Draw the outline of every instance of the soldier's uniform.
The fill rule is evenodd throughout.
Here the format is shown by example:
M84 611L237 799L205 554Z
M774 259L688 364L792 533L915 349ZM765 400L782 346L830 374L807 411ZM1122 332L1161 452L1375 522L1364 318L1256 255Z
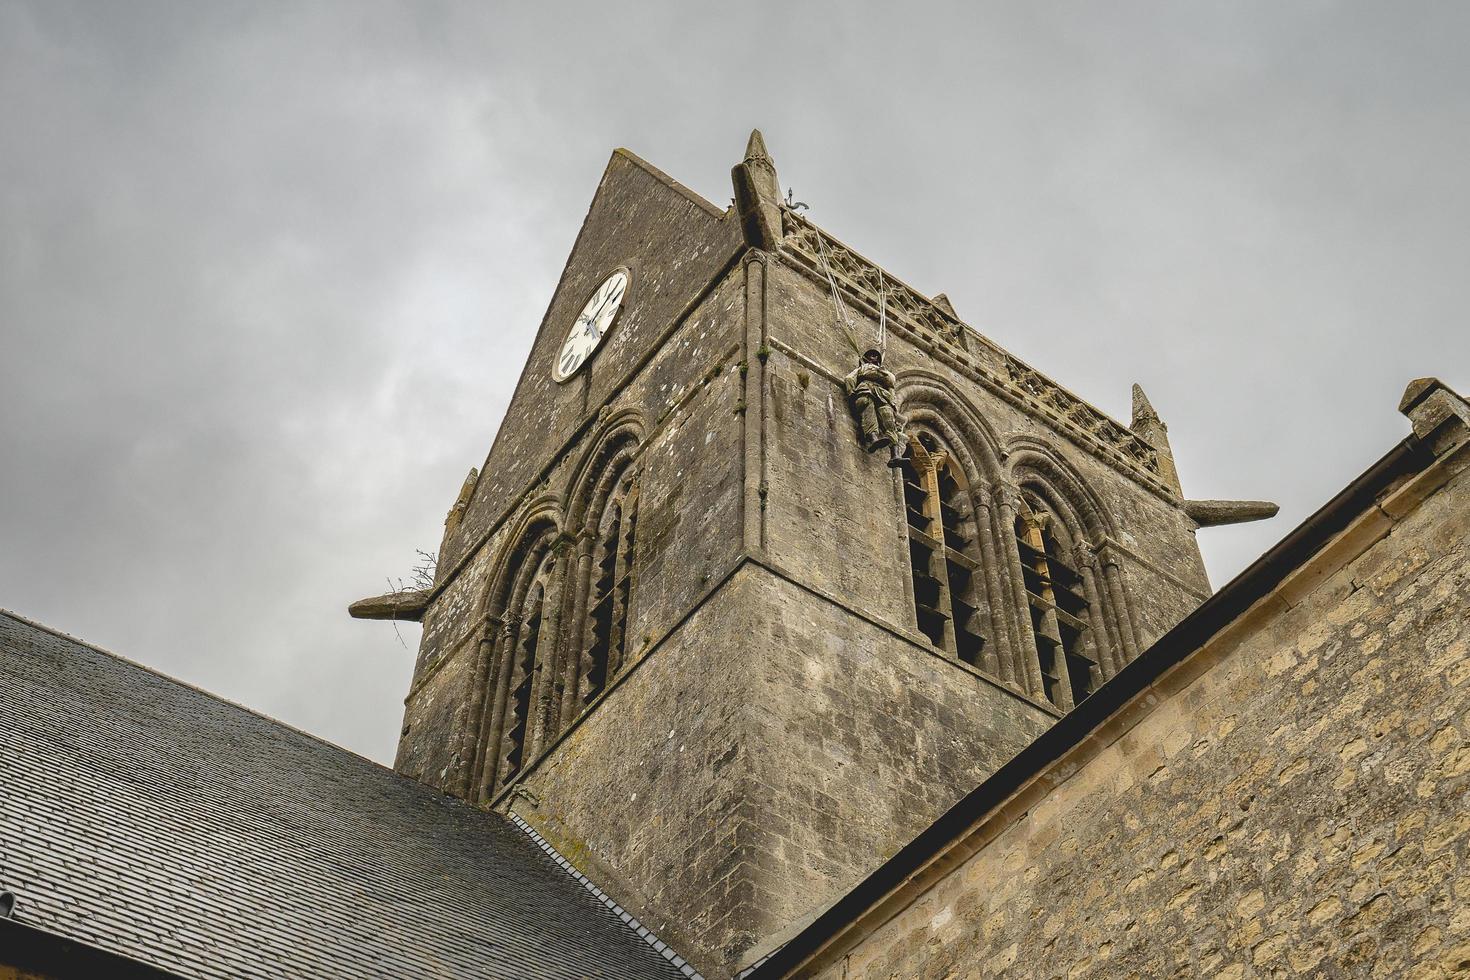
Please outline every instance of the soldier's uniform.
M844 379L844 387L849 403L861 426L865 448L871 451L901 443L901 436L894 392L896 381L894 374L882 366L880 353L874 350L864 353L864 360Z

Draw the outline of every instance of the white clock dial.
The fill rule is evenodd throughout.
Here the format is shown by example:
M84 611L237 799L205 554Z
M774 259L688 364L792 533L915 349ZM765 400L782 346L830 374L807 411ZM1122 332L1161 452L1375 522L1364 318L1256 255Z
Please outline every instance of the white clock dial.
M609 276L592 295L574 322L560 351L553 369L553 379L558 382L564 382L577 372L598 346L611 327L620 309L630 278L628 270L618 269Z

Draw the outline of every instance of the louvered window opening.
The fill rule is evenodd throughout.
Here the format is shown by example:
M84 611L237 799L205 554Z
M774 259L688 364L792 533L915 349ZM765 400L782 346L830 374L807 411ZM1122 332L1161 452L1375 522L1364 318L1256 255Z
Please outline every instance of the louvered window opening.
M1057 707L1068 710L1086 698L1099 686L1101 676L1089 623L1090 611L1081 574L1064 561L1061 547L1052 524L1054 519L1048 512L1026 505L1016 521L1015 534L1045 698Z
M918 628L933 645L974 666L980 667L987 642L984 625L985 614L979 592L983 585L978 553L978 538L966 487L957 476L951 458L925 432L912 440L902 470L916 621Z
M505 711L504 736L502 740L502 759L499 785L503 785L515 777L524 766L527 737L531 719L533 687L537 674L537 663L542 645L542 631L545 609L546 581L550 564L549 557L543 563L522 607L522 612L512 651L513 660Z
M589 591L592 599L587 615L587 632L582 689L584 706L595 699L622 668L627 648L627 620L630 603L634 552L636 541L636 518L637 490L630 477L610 505L593 558L592 581Z

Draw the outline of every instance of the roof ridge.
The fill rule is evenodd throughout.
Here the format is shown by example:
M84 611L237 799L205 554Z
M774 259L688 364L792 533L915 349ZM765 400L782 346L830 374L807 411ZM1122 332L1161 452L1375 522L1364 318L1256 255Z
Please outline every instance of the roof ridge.
M716 204L625 147L618 147L613 150L612 157L622 157L649 173L654 178L665 184L716 218L724 218L729 209L722 209Z
M507 815L510 822L526 834L562 870L581 885L610 912L619 918L623 924L650 947L661 955L675 968L692 980L706 980L695 967L599 887L584 874L518 814L510 810Z
M259 718L279 727L316 742L403 779L408 779L392 768L320 736L199 686L75 636L1 606L1 615L121 662L172 683Z

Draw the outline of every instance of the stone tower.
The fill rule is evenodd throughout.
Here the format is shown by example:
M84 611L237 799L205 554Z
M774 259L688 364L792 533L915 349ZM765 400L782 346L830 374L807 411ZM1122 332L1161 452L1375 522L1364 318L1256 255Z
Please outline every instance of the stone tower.
M568 260L492 449L449 515L434 588L360 602L355 615L422 619L424 629L395 766L403 773L483 806L516 812L710 977L731 977L853 884L1202 601L1210 592L1193 533L1199 525L1260 516L1269 506L1183 500L1160 417L1137 390L1131 428L1115 422L968 327L945 298L922 296L784 205L773 162L758 132L733 172L735 205L722 211L623 149L614 152ZM901 413L906 448L868 450L850 408L845 380L867 347L882 347Z

